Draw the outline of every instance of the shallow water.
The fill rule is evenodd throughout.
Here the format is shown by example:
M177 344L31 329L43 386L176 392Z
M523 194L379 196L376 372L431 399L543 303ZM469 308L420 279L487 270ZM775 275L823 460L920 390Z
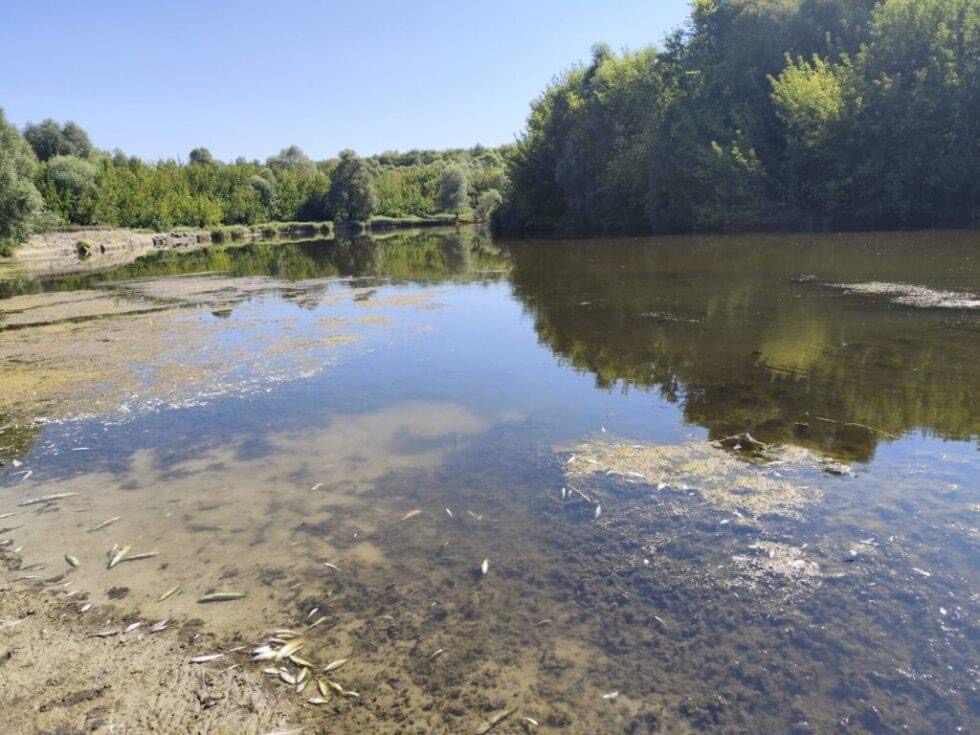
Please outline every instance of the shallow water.
M228 640L256 641L273 627L302 625L313 607L329 619L309 634L317 662L350 656L343 681L364 698L330 715L336 732L471 732L495 709L518 708L495 732L520 732L535 718L542 733L974 732L980 729L977 524L980 517L980 309L979 237L971 232L497 242L476 230L219 248L147 257L116 271L55 281L19 281L0 284L0 398L2 474L0 536L20 548L21 567L59 595L68 580L90 600L135 606L146 619L197 619ZM106 552L115 544L160 555L106 569ZM772 448L757 453L711 444L744 431ZM202 605L196 599L215 590L246 592L242 601ZM25 499L70 491L76 496L22 508ZM162 592L178 583L183 592L159 603ZM66 552L83 563L69 570Z

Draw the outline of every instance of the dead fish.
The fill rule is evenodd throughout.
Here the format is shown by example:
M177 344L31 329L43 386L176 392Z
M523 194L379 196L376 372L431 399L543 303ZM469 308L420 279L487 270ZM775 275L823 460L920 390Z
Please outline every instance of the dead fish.
M317 688L321 696L326 697L329 693L329 689L327 684L324 679L319 678L316 680Z
M345 697L351 698L360 699L360 695L358 692L350 690L343 690L340 694Z
M572 486L571 490L577 494L582 498L588 503L592 503L592 499L580 490Z
M453 520L454 516L451 510L447 507L445 510L451 520L452 518Z
M311 609L307 615L306 619L308 620L314 616L319 610L319 607L315 607Z
M410 511L403 516L400 520L403 521L408 520L421 514L423 512L419 509L415 509Z
M179 583L166 591L162 594L158 600L158 602L162 602L166 600L173 595L180 591L182 587Z
M482 515L479 515L470 510L467 510L467 513L476 520L478 521L482 521L483 517Z
M498 724L509 717L515 712L514 708L503 710L492 715L484 722L480 726L475 732L475 735L485 735L495 728L497 724Z
M92 608L92 604L90 603L85 603L80 609L81 614L86 612Z
M7 512L9 513L0 514L0 520L8 518L15 516L19 514L19 512Z
M332 680L328 679L321 679L317 681L323 681L330 690L332 690L338 694L344 694L344 690L342 686L338 683Z
M29 499L18 504L19 507L31 506L33 505L57 501L63 499L77 496L79 493L73 492L48 495L31 499Z
M332 563L326 562L324 562L323 565L324 567L332 569L336 571L340 571L340 568L336 565Z
M275 660L281 660L286 658L292 654L298 652L306 643L302 640L297 639L288 642L279 649L275 655Z
M257 648L252 651L253 657L253 662L270 660L275 659L276 651L266 644Z
M239 592L217 592L200 597L197 602L202 604L209 603L240 600L247 597L247 593Z
M92 637L99 637L104 638L114 636L120 633L120 629L103 629L92 634Z
M566 500L567 496L568 493L567 488L563 487L561 489L561 498L563 501Z
M279 670L279 678L285 683L291 685L295 685L297 682L296 676L292 674L286 669L283 668Z
M126 627L123 632L125 633L129 633L137 629L142 626L142 622L138 621L131 624Z
M292 663L305 669L310 669L315 668L315 665L311 662L294 654L287 657Z
M931 577L932 573L925 570L917 567L912 567L912 571L924 577Z
M318 626L327 620L326 616L321 616L316 620L312 623L307 626L307 630L310 630Z
M153 558L159 555L159 551L153 551L130 555L120 561L128 562L137 561L146 559Z
M200 655L190 659L190 663L198 664L205 663L217 660L224 657L224 653L216 653L210 654Z
M324 667L323 671L328 672L337 670L350 660L346 658L342 658L331 662Z
M601 517L602 513L602 509L601 505L597 505L595 511L594 516L595 520L597 520Z
M167 628L169 623L169 619L163 619L150 627L149 630L150 633L154 633L161 632Z
M309 704L314 705L320 705L327 704L329 700L322 697L314 697L307 700Z
M487 575L489 568L489 559L484 559L482 563L480 569L483 576Z
M434 651L427 657L429 660L433 660L441 655L445 652L443 648L439 648Z
M117 516L106 520L99 524L95 527L91 529L91 532L95 532L103 529L115 523L121 519L121 516Z
M540 627L551 624L553 623L553 619L547 618L534 623L534 627Z
M77 569L80 565L80 561L75 557L69 554L64 555L65 561L72 567Z
M612 701L618 699L619 695L619 690L611 692L602 695L603 700Z
M310 683L310 679L301 679L303 680L298 680L294 691L296 695L297 694L302 694Z
M533 718L525 716L522 717L522 721L530 725L535 728L539 727L539 722Z
M28 480L33 474L33 470L27 470L29 471L25 472L23 476L21 481L24 482Z
M321 482L316 484L310 490L315 491L323 487L324 483Z
M119 550L111 559L108 564L108 568L111 569L124 559L128 555L132 548L132 545L126 545Z

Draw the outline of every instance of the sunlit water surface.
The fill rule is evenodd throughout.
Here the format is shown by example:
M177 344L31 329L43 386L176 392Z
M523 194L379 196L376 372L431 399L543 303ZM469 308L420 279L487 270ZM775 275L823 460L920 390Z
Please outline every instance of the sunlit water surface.
M51 587L70 579L94 601L136 606L146 618L199 618L221 635L257 638L273 627L303 624L314 607L329 619L314 631L325 658L350 657L345 680L361 692L377 732L469 732L494 708L519 708L500 732L519 732L533 717L545 733L792 732L980 732L978 590L980 319L980 237L971 233L494 242L482 232L466 230L221 248L146 258L113 272L48 282L8 282L0 306L3 375L0 511L0 534ZM618 450L668 452L658 474L602 463ZM744 432L773 448L771 456L709 444ZM159 555L106 569L106 554L114 544ZM201 606L195 600L213 590L248 593L240 602ZM793 490L786 505L764 505L774 484ZM20 506L23 500L58 493L78 493L57 502ZM183 592L159 603L162 592L179 583ZM66 552L83 562L69 571Z

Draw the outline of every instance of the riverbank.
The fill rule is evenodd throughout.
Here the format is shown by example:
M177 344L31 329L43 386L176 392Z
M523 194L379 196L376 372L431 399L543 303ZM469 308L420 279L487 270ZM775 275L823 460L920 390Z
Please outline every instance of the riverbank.
M433 217L375 218L366 223L296 222L276 222L249 226L231 225L208 229L179 228L169 232L156 232L110 227L73 227L35 234L8 257L0 257L0 278L40 278L103 271L127 264L146 254L163 251L189 252L215 244L242 243L251 241L308 238L331 238L335 235L356 235L360 233L457 226L463 224L450 215Z

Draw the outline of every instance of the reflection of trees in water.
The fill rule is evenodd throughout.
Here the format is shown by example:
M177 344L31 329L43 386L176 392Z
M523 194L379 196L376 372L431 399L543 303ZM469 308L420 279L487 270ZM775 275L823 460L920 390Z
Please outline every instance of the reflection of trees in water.
M756 237L523 243L510 246L515 293L534 316L538 337L569 365L595 376L598 387L656 389L669 400L683 402L686 420L707 427L714 438L750 429L766 441L789 441L856 459L870 459L880 439L920 428L944 438L968 439L980 434L980 416L971 395L980 383L980 314L905 308L839 293L820 284L874 279L976 289L977 274L964 273L962 266L976 243L970 233L936 233L928 235L822 237ZM817 283L797 283L793 277L816 273Z
M506 261L485 231L473 227L449 230L433 229L391 232L376 236L364 234L301 241L259 242L208 247L188 252L160 251L143 256L130 263L106 272L80 274L45 280L31 278L0 281L0 299L20 294L49 291L69 291L136 278L160 277L210 272L218 272L238 276L268 276L290 280L301 280L341 276L367 276L423 281L470 276L476 271L502 269Z

